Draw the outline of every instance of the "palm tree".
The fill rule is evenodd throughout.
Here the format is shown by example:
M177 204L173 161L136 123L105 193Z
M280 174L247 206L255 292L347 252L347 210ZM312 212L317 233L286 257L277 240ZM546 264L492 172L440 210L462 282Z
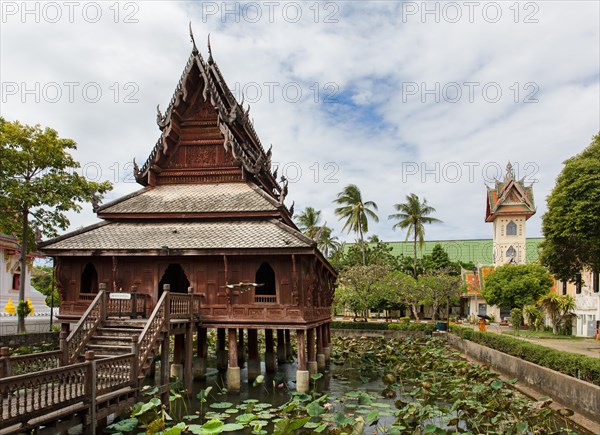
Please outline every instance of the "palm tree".
M372 201L363 201L360 189L355 184L350 184L343 189L338 195L334 202L342 206L335 209L335 213L340 220L345 219L346 221L342 229L348 232L352 231L358 234L361 245L362 259L363 265L366 265L364 238L364 233L368 233L368 217L372 218L376 222L380 221L378 217L372 209L378 210L377 204Z
M427 216L436 211L434 207L428 206L426 198L421 202L419 198L416 194L412 193L406 196L407 203L394 204L394 209L400 213L389 215L388 219L396 219L399 221L393 225L394 230L395 228L407 229L406 241L412 234L413 238L413 267L414 277L417 277L417 257L416 253L417 241L419 242L419 246L422 248L424 244L424 224L428 224L432 223L441 222L441 220Z
M295 217L297 223L300 230L308 237L315 240L320 228L321 212L322 211L316 210L312 207L306 207L304 211Z
M336 250L339 247L340 243L337 237L335 236L332 237L332 229L325 224L321 227L320 232L321 233L319 238L317 241L318 247L325 256L325 257L329 258Z
M571 295L560 296L554 293L547 293L538 300L538 304L546 311L551 321L554 335L558 334L559 326L568 319L575 307L575 300Z

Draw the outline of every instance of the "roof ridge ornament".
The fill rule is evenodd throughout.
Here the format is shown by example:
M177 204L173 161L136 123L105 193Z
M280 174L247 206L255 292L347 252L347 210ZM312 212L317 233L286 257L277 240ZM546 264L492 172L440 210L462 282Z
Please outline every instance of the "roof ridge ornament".
M192 29L191 20L189 23L189 29L191 41L193 45L192 53L194 54L198 54L199 52L196 45Z
M508 163L506 167L505 181L507 181L514 180L515 178L514 170L512 165L510 161L508 161Z
M207 39L208 52L209 56L208 59L208 63L211 64L214 62L212 55L212 52L210 40L210 34L209 32Z

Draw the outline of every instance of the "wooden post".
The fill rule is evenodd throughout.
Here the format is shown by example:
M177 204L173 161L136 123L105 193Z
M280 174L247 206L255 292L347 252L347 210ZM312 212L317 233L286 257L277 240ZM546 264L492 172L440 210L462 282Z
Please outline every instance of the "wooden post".
M187 323L185 336L184 371L183 375L184 381L184 387L187 393L190 394L192 393L193 385L193 371L192 367L193 361L193 324L191 321Z
M229 353L229 363L227 373L227 380L228 392L239 393L241 385L240 374L240 368L238 365L237 344L237 339L236 335L237 331L234 327L233 329L228 329Z
M307 342L308 352L307 350L308 358L308 370L310 374L314 374L318 371L316 358L315 351L315 334L316 328L311 328L307 330Z
M284 335L284 330L280 329L277 329L277 361L280 365L281 364L285 363L287 361L286 357L286 353Z
M185 342L185 338L183 334L178 334L174 336L174 346L173 363L171 367L171 376L175 377L183 381L183 358Z
M297 363L296 384L296 388L298 392L307 392L309 388L309 373L307 369L306 358L306 351L305 330L297 330L297 341L298 353L297 355L298 359Z
M96 434L96 427L97 423L96 412L96 395L97 391L96 378L96 363L94 359L95 357L94 351L85 351L85 360L88 365L86 380L86 395L89 399L89 408L88 415L89 421L85 421L85 433L91 435Z
M274 349L273 334L273 330L268 327L265 331L265 366L266 372L275 372L275 358Z
M103 292L103 294L101 300L101 317L102 321L106 320L107 315L106 290L106 283L99 283L99 292Z
M132 352L134 356L133 361L131 365L131 369L130 376L135 388L138 388L140 381L138 377L139 372L138 361L139 350L138 343L138 336L131 336L132 343L131 344L132 348Z
M244 333L244 329L239 329L238 334L239 332L238 341L237 351L238 365L239 367L243 367L245 362L245 354Z
M321 325L316 328L317 350L316 360L317 364L317 369L322 372L325 368L324 340L323 337L325 334L324 329L324 325Z
M257 376L261 374L260 363L260 359L258 347L258 331L255 329L248 329L248 381L253 381Z
M138 314L137 309L137 286L133 285L130 290L131 296L131 312L130 317L133 319L137 319Z
M291 334L289 329L286 329L284 333L285 335L285 342L286 360L292 360L293 356L293 351L291 341Z
M322 325L323 331L323 351L325 358L325 363L329 365L331 353L330 343L329 332L329 323L325 323L327 324Z
M68 336L67 332L63 331L61 331L59 337L59 348L61 352L60 362L60 366L68 365L69 363L69 356L67 342L67 336Z
M197 327L197 357L194 362L193 371L193 375L194 379L204 379L206 374L207 360L207 328L201 327ZM217 348L217 356L218 354L218 346Z
M225 328L217 328L217 349L216 353L217 357L216 365L218 370L222 371L227 369L227 364L228 355L225 346Z
M10 355L10 349L7 347L2 347L0 350L0 378L7 377L11 376Z
M163 337L161 347L161 372L160 381L162 390L161 395L161 400L164 406L169 406L170 386L170 381L169 376L170 370L169 365L170 337L168 331L162 333Z

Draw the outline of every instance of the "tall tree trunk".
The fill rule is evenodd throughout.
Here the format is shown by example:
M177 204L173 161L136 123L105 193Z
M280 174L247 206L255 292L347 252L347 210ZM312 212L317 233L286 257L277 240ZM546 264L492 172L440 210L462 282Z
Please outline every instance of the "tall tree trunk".
M417 278L417 253L416 255L417 248L416 250L417 242L417 236L416 231L415 229L414 235L413 254L414 255L413 260L413 265L414 277Z
M415 320L419 320L419 317L416 304L411 304L411 309L415 318Z
M25 206L22 211L22 219L23 219L21 243L20 268L21 269L19 291L19 303L25 300L25 290L27 267L26 261L27 251L28 223L28 217L29 211ZM18 319L17 332L22 333L26 332L25 322L25 318L18 310Z
M363 236L362 229L359 222L359 234L361 243L362 261L363 266L366 266L366 262L365 249L364 240Z

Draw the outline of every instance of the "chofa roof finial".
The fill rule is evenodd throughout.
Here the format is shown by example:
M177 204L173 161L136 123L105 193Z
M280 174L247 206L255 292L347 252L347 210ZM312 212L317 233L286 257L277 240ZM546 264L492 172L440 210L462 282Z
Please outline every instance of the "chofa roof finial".
M207 41L208 48L208 52L209 56L208 58L208 62L211 63L213 62L212 51L210 41L210 32L208 35L208 43Z
M191 20L189 23L189 28L191 41L193 45L193 51L192 49L193 54L197 54L198 52L198 51L193 34L191 23Z
M507 181L510 180L515 179L515 175L514 172L513 167L510 161L508 161L508 163L506 167L506 171L505 178Z

